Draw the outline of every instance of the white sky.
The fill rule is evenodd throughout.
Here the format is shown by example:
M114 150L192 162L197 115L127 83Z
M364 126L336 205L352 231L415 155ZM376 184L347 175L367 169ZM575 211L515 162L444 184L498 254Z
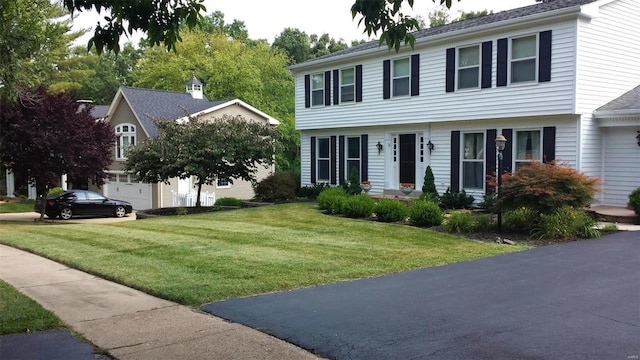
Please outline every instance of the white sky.
M218 9L224 13L226 23L230 23L235 19L243 21L252 39L266 39L270 43L287 27L296 28L310 35L327 33L336 40L343 39L348 45L353 40L368 39L363 32L364 28L356 26L360 16L352 19L350 9L354 1L349 0L204 0L208 15ZM454 17L461 11L477 11L487 9L495 12L535 4L535 0L464 0L458 1L454 0L450 11ZM432 0L415 0L412 11L405 5L407 13L422 16L426 20L429 12L437 6ZM78 15L74 22L74 29L93 27L100 17L95 14L86 14ZM85 45L90 36L85 35L78 43ZM134 35L134 45L138 41Z

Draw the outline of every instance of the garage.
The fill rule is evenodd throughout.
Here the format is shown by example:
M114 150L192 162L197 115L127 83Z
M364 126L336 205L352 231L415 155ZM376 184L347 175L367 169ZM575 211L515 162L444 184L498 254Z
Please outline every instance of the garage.
M109 179L103 186L103 194L108 197L121 200L129 201L136 210L150 209L152 207L151 184L138 182L132 182L130 174L117 174L111 173L109 175Z

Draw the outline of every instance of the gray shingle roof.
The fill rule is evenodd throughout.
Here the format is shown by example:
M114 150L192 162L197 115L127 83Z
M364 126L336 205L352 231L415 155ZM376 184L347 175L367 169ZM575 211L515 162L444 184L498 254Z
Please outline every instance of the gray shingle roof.
M640 110L640 85L629 91L599 108L595 111L613 111L636 110Z
M227 101L210 101L205 97L202 99L194 99L191 94L184 92L167 91L127 87L121 87L122 93L143 126L151 137L155 137L159 135L158 129L154 123L154 120L162 120L171 121L215 106L223 103Z
M598 1L596 0L556 0L552 1L504 11L472 19L417 31L412 33L417 41L428 37L461 30L523 17L586 4ZM310 63L318 60L341 56L379 47L379 40L374 40L363 44L307 61L306 63Z
M107 114L110 106L108 105L95 105L91 111L91 115L96 119L100 119L105 118Z

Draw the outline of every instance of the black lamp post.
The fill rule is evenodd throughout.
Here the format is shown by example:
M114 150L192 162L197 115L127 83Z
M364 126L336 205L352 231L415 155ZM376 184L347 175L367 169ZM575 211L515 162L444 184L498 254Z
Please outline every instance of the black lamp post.
M497 184L496 193L498 197L500 194L500 189L502 182L502 171L503 153L507 140L502 133L495 138L496 147L498 154L498 165ZM498 227L498 231L501 232L502 230L502 214L499 209L497 216Z

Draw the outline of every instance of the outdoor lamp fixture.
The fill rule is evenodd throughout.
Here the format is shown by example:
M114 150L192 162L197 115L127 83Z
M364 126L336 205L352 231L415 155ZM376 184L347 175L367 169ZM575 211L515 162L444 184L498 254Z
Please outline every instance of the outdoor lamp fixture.
M636 137L638 146L640 146L640 131L637 131L638 135Z
M378 151L378 154L379 156L383 148L383 146L378 140L378 144L377 142L376 147Z
M431 141L430 139L427 144L427 147L429 151L429 152L431 156L432 151L433 151L435 146L434 145Z
M498 197L500 193L500 189L502 182L502 171L503 153L507 140L502 133L495 138L496 148L498 152L498 174L496 193ZM502 232L502 214L499 210L497 216L498 228L498 232Z

